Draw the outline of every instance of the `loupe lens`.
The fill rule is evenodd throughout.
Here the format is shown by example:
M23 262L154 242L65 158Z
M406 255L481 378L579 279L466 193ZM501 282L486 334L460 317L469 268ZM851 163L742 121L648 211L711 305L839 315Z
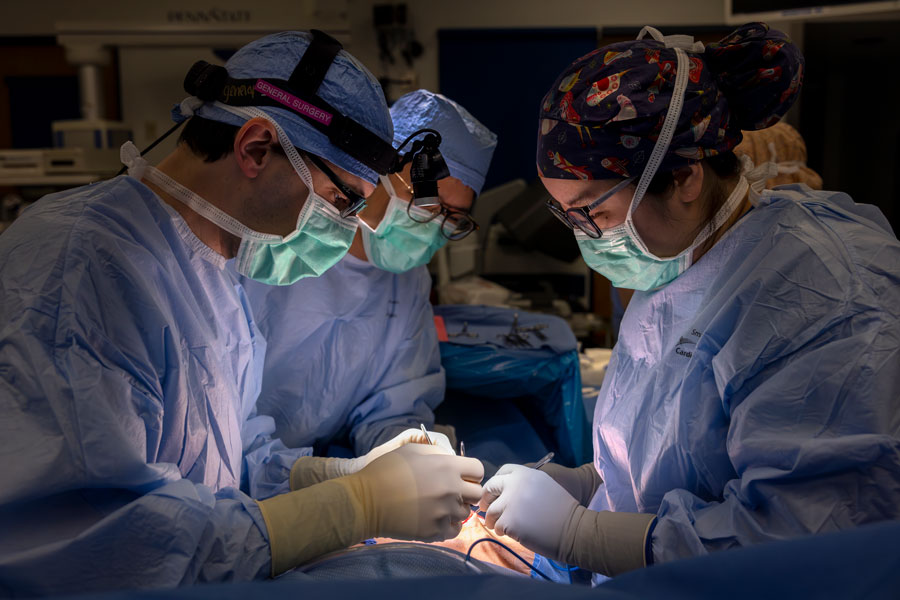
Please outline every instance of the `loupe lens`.
M474 228L474 221L468 217L461 215L449 215L444 221L442 225L442 232L449 240L458 240L463 238L469 234Z

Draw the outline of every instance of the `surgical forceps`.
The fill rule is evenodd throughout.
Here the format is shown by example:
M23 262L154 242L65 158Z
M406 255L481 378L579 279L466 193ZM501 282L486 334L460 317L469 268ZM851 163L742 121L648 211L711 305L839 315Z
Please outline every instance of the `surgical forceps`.
M429 445L434 445L434 443L431 439L425 426L423 426L425 425L420 423L420 426L423 433L428 444Z
M551 451L536 463L534 464L533 469L539 469L552 460L555 454L555 453Z

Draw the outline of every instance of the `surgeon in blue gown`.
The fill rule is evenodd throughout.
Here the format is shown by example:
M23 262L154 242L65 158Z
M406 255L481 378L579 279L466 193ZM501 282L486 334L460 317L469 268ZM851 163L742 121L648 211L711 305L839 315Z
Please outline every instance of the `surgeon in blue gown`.
M244 94L242 105L226 104L234 94L205 86L205 101L193 96L179 106L179 120L191 116L174 151L153 168L129 142L121 150L129 175L41 198L0 237L0 589L1 595L32 595L263 578L277 574L318 555L379 535L418 539L452 538L480 495L481 463L402 436L347 465L340 478L301 490L290 484L290 468L308 449L290 449L272 436L272 418L254 414L266 348L240 284L224 263L234 256L239 272L270 285L321 274L347 253L358 221L338 213L351 194L371 195L378 172L358 159L355 148L339 149L301 113L264 103L259 96ZM339 50L323 72L320 98L391 148L392 123L379 85L348 53ZM320 33L286 32L259 39L236 53L225 66L230 78L292 89L287 81L311 43L330 44ZM253 487L269 490L280 486L286 493L257 502ZM204 86L227 83L218 71L204 74Z
M325 454L332 445L347 445L355 455L362 455L406 429L434 423L433 409L443 400L445 383L430 301L431 279L425 265L449 239L461 239L475 227L468 213L482 187L496 143L496 136L462 107L440 94L419 90L401 97L390 109L397 147L411 134L426 127L441 133L441 151L451 174L438 182L439 203L425 208L411 206L410 163L400 172L383 177L360 216L362 221L348 255L321 277L305 279L290 286L273 287L242 279L259 326L268 344L258 411L275 419L277 436L289 446ZM304 460L299 462L314 470L322 461ZM325 474L313 475L307 475L316 481Z
M743 169L731 150L741 139L740 129L765 129L788 110L802 83L803 57L785 35L756 22L705 48L684 36L665 37L646 27L637 41L617 43L577 60L561 74L544 99L539 127L538 168L552 199L549 209L573 230L587 264L620 287L634 289L594 412L594 462L574 470L555 466L540 471L508 464L484 485L485 522L541 554L594 571L597 580L654 563L900 518L900 244L881 211L838 192L814 191L800 184L761 191L765 168ZM577 133L589 130L593 144L581 145Z

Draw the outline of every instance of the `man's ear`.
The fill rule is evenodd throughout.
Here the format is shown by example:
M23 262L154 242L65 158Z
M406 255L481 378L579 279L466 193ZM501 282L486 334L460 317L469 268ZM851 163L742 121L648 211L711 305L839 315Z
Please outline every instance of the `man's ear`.
M674 190L673 197L680 202L685 204L689 204L696 201L700 198L703 187L704 175L704 170L700 162L676 170L673 174L674 184Z
M267 165L273 155L273 144L278 144L277 132L271 122L261 117L256 117L246 122L239 130L235 137L234 144L234 156L241 171L249 178L256 178Z

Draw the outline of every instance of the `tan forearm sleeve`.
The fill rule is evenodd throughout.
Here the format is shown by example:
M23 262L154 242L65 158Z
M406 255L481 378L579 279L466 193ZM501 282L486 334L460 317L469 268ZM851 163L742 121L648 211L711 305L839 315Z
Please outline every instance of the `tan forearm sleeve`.
M326 481L303 489L276 496L258 502L268 531L272 566L271 575L275 576L321 555L361 542L366 536L365 515L358 501L341 481Z
M656 516L652 514L600 511L592 511L579 506L567 526L564 539L572 541L559 558L569 564L610 576L615 576L629 571L647 566L647 557L650 541L649 536Z
M591 462L576 468L569 468L553 463L548 463L541 468L559 484L584 507L588 506L602 480Z
M291 468L290 477L290 490L299 490L347 474L341 467L342 462L348 459L309 456L297 459Z

